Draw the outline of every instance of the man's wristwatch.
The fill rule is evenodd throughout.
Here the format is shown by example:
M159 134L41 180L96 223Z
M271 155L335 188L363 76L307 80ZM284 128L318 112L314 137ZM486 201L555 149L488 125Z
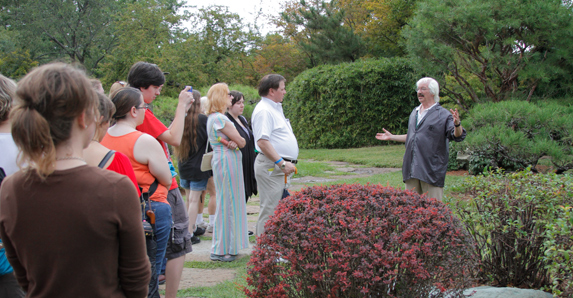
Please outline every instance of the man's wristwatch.
M286 161L283 161L283 162L280 166L281 169L285 169L286 167Z
M456 126L455 122L454 125L455 127L459 127L461 124L461 120Z

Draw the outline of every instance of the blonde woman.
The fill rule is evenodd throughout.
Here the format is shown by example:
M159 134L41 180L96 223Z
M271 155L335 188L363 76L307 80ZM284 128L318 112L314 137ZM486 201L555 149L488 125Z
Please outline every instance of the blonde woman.
M228 262L233 261L241 249L248 247L248 236L246 212L246 203L243 176L242 161L242 155L240 151L234 149L244 147L246 143L245 139L241 136L231 121L224 114L231 105L232 98L227 85L219 82L211 87L207 95L209 102L208 111L207 130L210 143L213 149L212 169L216 190L217 209L216 210L211 253L211 260Z

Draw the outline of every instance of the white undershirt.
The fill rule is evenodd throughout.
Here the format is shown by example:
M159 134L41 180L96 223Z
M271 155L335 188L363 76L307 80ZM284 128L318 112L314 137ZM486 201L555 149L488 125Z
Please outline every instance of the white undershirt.
M417 120L417 124L419 124L427 113L429 109L430 109L439 103L434 103L433 105L426 109L422 112L420 112L422 105L421 105L416 108L418 115Z

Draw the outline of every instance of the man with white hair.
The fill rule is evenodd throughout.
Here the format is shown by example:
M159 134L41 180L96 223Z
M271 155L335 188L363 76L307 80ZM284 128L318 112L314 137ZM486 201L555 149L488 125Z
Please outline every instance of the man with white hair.
M466 136L466 131L461 125L459 114L457 109L449 111L439 105L439 84L434 78L425 77L418 81L416 90L420 105L413 110L409 118L407 135L394 135L385 129L376 135L378 140L405 142L406 146L402 170L406 189L412 189L421 194L426 193L429 197L441 200L443 196L443 190L448 163L449 141L462 142Z

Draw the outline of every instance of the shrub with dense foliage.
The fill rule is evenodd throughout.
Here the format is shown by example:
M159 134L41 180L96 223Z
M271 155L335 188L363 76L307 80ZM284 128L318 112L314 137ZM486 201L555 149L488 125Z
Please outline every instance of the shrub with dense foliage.
M251 257L245 293L251 297L460 297L463 289L470 285L476 258L461 223L442 202L412 192L379 185L355 185L318 186L307 188L280 202L275 213L266 224L264 234L260 236Z
M570 230L561 230L557 228L549 228L563 220L571 220L570 216L565 218L561 206L571 206L573 202L573 179L568 175L544 174L535 174L528 170L507 174L499 171L481 176L470 176L464 183L464 196L473 198L468 202L464 200L457 201L457 212L476 243L475 253L480 255L480 277L482 282L505 286L510 285L515 287L538 288L552 285L559 276L551 270L568 273L567 280L571 283L571 262L562 264L553 264L560 259L546 256L546 252L556 251L562 258L569 258L566 252L559 252L559 248L571 249L571 238ZM566 237L561 237L562 232L567 232Z
M418 103L414 90L417 79L412 63L408 59L392 58L393 59L366 60L353 63L345 63L337 65L324 65L306 71L297 76L295 80L288 85L286 98L283 103L286 116L290 121L301 148L350 148L381 144L374 136L384 128L395 134L406 133L408 117L412 110Z
M504 102L479 105L472 109L467 119L463 120L464 126L469 132L464 143L472 154L470 161L470 173L474 174L481 173L486 167L513 170L524 169L529 166L535 171L539 159L544 156L549 156L558 174L573 168L573 116L573 106L565 106L557 103L545 101L538 104L522 101L506 101Z
M545 288L552 291L554 295L561 297L573 297L573 213L569 204L565 206L559 206L558 213L558 217L554 222L546 224L547 232L547 239L544 244L545 249L544 261L547 263L546 268L550 277L551 284Z

